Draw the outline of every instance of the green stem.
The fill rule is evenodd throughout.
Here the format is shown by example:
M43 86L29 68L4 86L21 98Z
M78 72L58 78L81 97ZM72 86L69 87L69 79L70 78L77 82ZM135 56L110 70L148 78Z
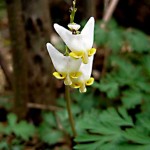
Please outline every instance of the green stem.
M77 10L76 6L75 8L76 2L76 0L73 0L73 6L71 8L70 21L70 23L74 23L75 14Z
M73 116L71 110L71 102L70 93L69 86L66 85L65 88L65 96L67 108L69 119L72 131L74 137L76 137L76 130L75 129Z

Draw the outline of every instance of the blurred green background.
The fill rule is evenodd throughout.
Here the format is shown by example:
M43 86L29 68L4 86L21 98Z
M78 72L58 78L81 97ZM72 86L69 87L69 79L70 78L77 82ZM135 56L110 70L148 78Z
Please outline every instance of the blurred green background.
M87 88L87 92L83 94L79 93L78 90L71 89L72 109L75 121L75 125L77 132L77 137L73 139L66 109L66 103L64 97L64 87L63 82L55 79L52 75L54 69L45 46L48 41L52 43L63 53L66 47L54 30L53 26L54 22L66 27L69 22L69 9L72 4L72 0L1 0L0 3L0 149L5 150L70 150L74 149L85 150L150 150L150 44L150 20L150 0L136 1L137 0L116 1L116 6L110 15L108 20L105 18L110 9L109 7L114 0L76 0L77 12L75 18L75 22L83 26L90 16L94 16L95 20L94 45L97 49L94 60L92 76L96 79L92 86Z

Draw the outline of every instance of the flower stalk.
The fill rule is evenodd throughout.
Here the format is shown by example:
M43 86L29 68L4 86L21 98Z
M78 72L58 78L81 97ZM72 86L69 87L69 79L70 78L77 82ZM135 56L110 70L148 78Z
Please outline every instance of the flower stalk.
M96 50L93 46L94 34L94 27L95 21L93 17L90 17L90 18L85 25L81 32L79 31L80 25L75 23L74 22L75 14L77 10L78 9L74 6L76 5L76 0L73 0L73 4L70 10L70 22L68 25L68 29L66 29L62 26L56 23L55 22L54 27L56 31L66 45L66 49L65 54L60 53L51 43L47 43L46 46L51 59L56 71L53 74L56 78L64 81L65 87L65 93L66 105L71 128L73 136L74 137L76 137L75 123L74 122L73 116L71 110L71 108L70 87L73 88L78 88L81 94L87 91L85 86L89 86L93 84L94 80L95 79L91 77L92 70L93 60Z
M70 9L71 12L70 17L70 23L74 23L75 14L77 10L76 6L75 8L76 2L76 0L73 0L73 5Z
M65 85L65 94L66 104L68 115L71 128L73 136L74 137L76 137L77 133L76 135L75 125L72 112L71 109L71 102L70 91L70 87L67 85ZM75 8L76 2L76 0L73 0L73 6L69 9L71 10L70 19L70 23L74 23L75 14L77 10L77 8ZM68 47L66 45L66 55L69 55L68 51Z
M73 137L76 137L77 134L76 133L74 121L73 116L71 110L71 104L70 91L70 87L66 85L65 88L65 96L67 109L70 123L73 135Z

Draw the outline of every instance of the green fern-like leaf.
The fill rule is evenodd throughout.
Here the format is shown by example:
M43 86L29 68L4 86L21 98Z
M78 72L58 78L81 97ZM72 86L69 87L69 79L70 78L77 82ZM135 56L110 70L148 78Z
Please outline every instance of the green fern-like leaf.
M107 40L108 33L104 30L99 27L99 24L96 24L95 31L95 41L96 45L100 46L104 46Z
M150 64L150 55L148 55L143 57L142 56L142 61L141 62L143 66L144 70L147 74L148 75L150 76L150 66L149 68Z
M3 150L9 150L9 146L7 142L5 140L1 140L0 143L0 149Z
M63 135L61 131L51 128L47 123L42 123L39 128L39 133L40 139L46 143L50 144L54 144L58 142L62 137Z
M45 122L50 126L56 128L56 123L57 125L56 120L54 114L51 112L45 112L47 113L43 112L42 116L43 120L43 122Z
M81 144L79 144L75 146L75 149L88 149L97 150L107 144L111 143L111 147L115 147L116 144L121 142L125 140L124 139L122 133L121 126L128 126L132 127L133 125L133 123L131 117L129 116L124 108L119 108L117 112L114 108L111 108L107 110L101 113L93 111L92 110L91 115L88 111L84 116L80 118L80 124L81 128L89 132L83 132L74 140Z
M120 30L113 30L109 32L108 38L107 41L108 39L107 44L108 48L112 49L113 52L119 52L120 51L123 44L122 31Z
M108 108L107 111L103 111L100 116L101 121L103 122L112 124L120 126L124 125L127 126L133 126L133 123L131 117L128 115L126 110L122 107L120 107L119 109L118 107L118 112L113 108Z
M150 145L150 137L146 134L143 132L141 133L138 129L134 128L135 129L128 129L124 132L123 136L128 140L129 140L134 143L141 144L146 144Z
M139 53L146 51L150 51L150 42L145 34L137 30L133 30L129 32L126 32L124 33L125 37L130 45L131 45L132 49L137 52L141 52Z
M121 99L123 103L123 105L127 108L134 108L136 105L141 103L143 99L143 96L141 92L133 90L128 90L124 92L123 93L123 97Z
M11 113L7 115L7 117L8 125L5 127L3 127L3 133L7 135L10 135L12 133L14 128L16 128L17 120L17 116L15 114Z
M31 124L30 124L25 121L21 121L17 124L16 125L14 129L13 128L13 132L14 132L16 136L20 137L24 140L29 140L29 138L33 136L35 132L35 127Z
M17 122L17 116L15 114L11 113L9 114L8 114L7 118L9 126L13 127L11 128L15 127L15 126Z

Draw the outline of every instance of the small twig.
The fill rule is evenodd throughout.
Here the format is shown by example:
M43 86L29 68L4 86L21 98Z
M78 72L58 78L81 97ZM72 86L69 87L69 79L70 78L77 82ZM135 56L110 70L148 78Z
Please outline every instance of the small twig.
M103 13L104 15L107 9L110 1L110 0L104 0L104 8Z
M57 116L56 112L52 113L54 114L57 125L59 130L64 131L64 129L59 118Z
M106 25L111 18L114 11L116 7L118 2L120 1L118 0L105 0L104 5L104 12L103 19L103 23L100 24L100 28L105 29ZM102 77L105 76L106 73L107 59L109 55L110 51L108 49L104 49L103 55L104 55L103 67L101 75Z
M111 1L108 6L108 2L107 3L108 7L107 5L107 8L105 8L103 19L103 23L99 26L102 28L105 28L106 23L110 20L115 9L119 1L120 0L111 0Z
M37 149L43 145L43 142L39 142L34 146L33 147L32 146L33 150L35 150Z
M62 131L65 136L67 139L68 142L70 140L69 136L70 137L68 133L64 127L63 126L59 117L58 117L56 112L52 113L54 114L56 122L58 129L58 130Z
M48 106L44 105L35 103L27 103L27 107L31 108L35 108L45 110L56 111L62 109L61 107L53 106L46 105Z

